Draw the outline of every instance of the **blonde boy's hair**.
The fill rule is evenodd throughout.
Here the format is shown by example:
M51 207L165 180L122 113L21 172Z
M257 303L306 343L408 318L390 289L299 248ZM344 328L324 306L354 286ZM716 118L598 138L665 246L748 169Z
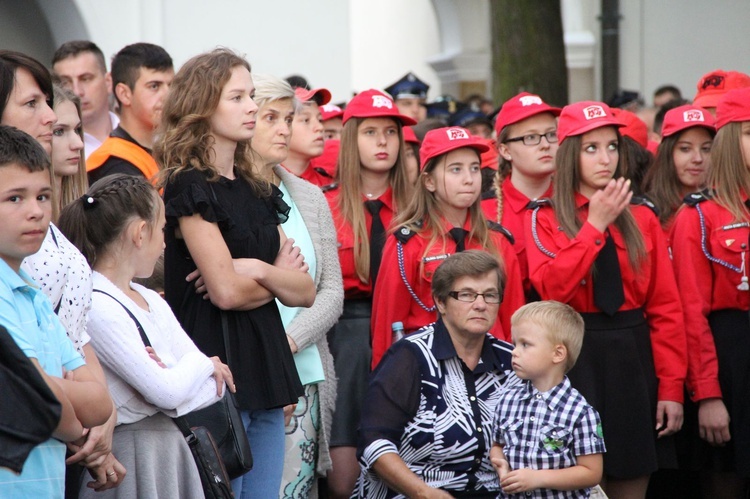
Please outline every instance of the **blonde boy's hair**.
M565 373L574 367L581 350L585 326L581 315L568 305L552 300L529 303L521 307L511 316L511 325L515 326L525 322L530 322L544 329L550 341L554 344L563 344L567 350L567 355L565 367Z

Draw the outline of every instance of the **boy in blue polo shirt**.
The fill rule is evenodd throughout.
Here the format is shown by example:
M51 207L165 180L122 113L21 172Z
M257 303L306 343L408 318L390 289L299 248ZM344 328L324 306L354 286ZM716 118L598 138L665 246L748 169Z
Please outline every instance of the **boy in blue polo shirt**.
M493 445L490 452L491 461L498 474L502 491L498 497L528 497L567 498L590 497L591 489L602 479L604 446L599 415L571 385L565 373L573 367L581 349L584 331L584 322L580 315L570 306L555 301L542 301L528 304L517 310L511 318L511 331L515 348L512 354L512 366L515 374L510 376L498 402L493 428Z
M106 388L94 380L53 311L51 304L44 294L20 268L23 259L39 250L49 226L52 207L51 197L52 193L49 157L38 142L23 132L11 127L0 126L0 321L23 352L29 358L62 406L62 416L52 438L34 448L24 464L22 473L17 475L6 469L0 469L0 498L62 498L64 493L65 461L65 442L80 440L86 428L103 424L111 415L112 403Z

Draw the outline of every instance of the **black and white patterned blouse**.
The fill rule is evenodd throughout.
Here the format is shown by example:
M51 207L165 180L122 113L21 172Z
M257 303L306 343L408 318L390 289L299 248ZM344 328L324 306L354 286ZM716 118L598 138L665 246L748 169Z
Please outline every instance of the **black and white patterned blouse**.
M454 492L475 491L499 491L497 476L489 460L489 452L492 442L492 423L502 384L510 367L512 346L486 334L480 360L474 371L470 370L458 356L450 336L441 319L393 345L373 372L362 413L358 454L362 471L358 480L353 497L373 499L398 498L404 497L386 486L371 467L378 458L387 453L397 453L412 471L430 486Z
M547 392L540 392L527 380L521 380L512 373L504 387L497 409L493 432L493 440L502 446L511 469L561 469L576 465L576 456L605 453L605 447L599 414L571 384L567 377L559 384ZM537 489L524 494L502 494L498 497L549 498L561 499L590 497L590 489L567 491L544 489Z
M50 223L49 229L41 247L38 252L24 259L21 268L31 276L51 302L52 306L79 354L83 355L82 347L91 340L86 330L88 312L91 306L92 280L92 272L84 256L62 233L54 224Z

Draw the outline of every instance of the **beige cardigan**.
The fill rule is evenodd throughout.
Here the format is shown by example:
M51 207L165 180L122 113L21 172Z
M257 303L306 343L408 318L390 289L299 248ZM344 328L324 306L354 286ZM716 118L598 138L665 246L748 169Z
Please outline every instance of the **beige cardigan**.
M336 324L343 310L343 284L337 249L337 237L331 213L327 202L322 192L317 186L297 177L278 164L273 170L284 184L292 200L297 207L309 232L314 248L317 265L314 281L316 286L317 293L313 306L301 310L288 327L286 333L296 342L299 351L314 343L318 347L324 371L325 381L319 384L319 388L322 428L319 444L319 455L317 472L324 476L331 467L331 462L328 443L330 434L332 416L335 406L337 381L327 339L327 331ZM286 235L293 238L293 234Z

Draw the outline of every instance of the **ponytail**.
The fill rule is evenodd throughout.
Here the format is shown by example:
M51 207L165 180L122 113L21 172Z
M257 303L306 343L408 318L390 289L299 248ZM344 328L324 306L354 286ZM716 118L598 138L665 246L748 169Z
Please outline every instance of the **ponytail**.
M62 210L59 220L58 227L65 235L83 254L92 268L111 243L117 240L130 222L135 219L142 219L151 226L155 221L158 214L158 192L144 177L121 174L116 174L101 179L92 185L86 194L70 203Z

